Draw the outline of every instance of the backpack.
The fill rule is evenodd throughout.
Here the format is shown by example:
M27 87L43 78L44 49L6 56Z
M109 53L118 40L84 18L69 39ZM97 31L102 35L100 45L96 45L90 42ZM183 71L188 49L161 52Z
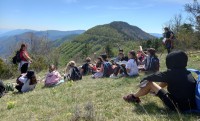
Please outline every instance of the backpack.
M200 112L200 71L193 69L186 69L191 72L195 72L198 76L195 90L195 98L197 107L197 111Z
M13 64L16 64L20 62L21 60L20 55L20 51L17 51L16 54L12 59Z
M73 67L71 74L70 78L69 76L70 80L76 81L77 80L81 80L82 78L82 76L80 72L77 67Z
M110 77L111 74L113 74L113 70L114 71L111 64L112 63L106 62L103 64L104 68L103 77Z
M0 98L3 96L6 90L5 86L1 80L0 82Z
M148 67L147 66L147 71L155 71L153 72L159 71L159 65L160 67L159 63L159 59L158 58L154 56L155 57L150 57L150 61Z

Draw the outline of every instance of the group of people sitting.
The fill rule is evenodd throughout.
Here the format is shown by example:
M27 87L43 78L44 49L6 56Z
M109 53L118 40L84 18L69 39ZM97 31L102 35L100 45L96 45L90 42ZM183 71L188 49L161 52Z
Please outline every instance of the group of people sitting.
M134 102L139 103L141 102L140 97L148 94L149 93L153 93L160 98L169 109L174 110L186 111L187 110L196 109L195 95L195 91L196 81L190 72L186 69L188 58L187 54L182 51L174 51L167 55L166 60L167 71L163 72L159 72L159 59L157 58L155 49L151 48L144 51L141 46L140 49L137 53L132 50L128 52L128 57L124 54L123 50L119 50L118 56L110 61L109 62L107 56L108 55L104 54L98 57L93 65L91 61L91 58L87 57L86 59L86 63L79 67L77 67L75 61L70 61L67 65L65 72L64 79L61 75L57 70L57 68L53 65L49 65L49 71L44 80L44 86L49 87L56 86L68 80L72 80L74 81L82 79L82 76L91 74L91 77L95 79L105 77L115 78L124 77L134 77L139 75L139 70L152 73L143 79L142 80L139 86L139 91L133 94L128 95L123 97L124 100L128 102ZM21 68L21 75L17 78L17 82L16 89L20 92L26 92L34 89L37 83L37 80L34 71L29 71L25 68ZM165 91L164 87L167 87L167 91ZM162 82L159 84L154 82Z
M155 72L159 70L159 61L155 53L155 49L151 48L146 51L143 51L141 46L140 49L136 54L136 52L132 50L128 53L128 57L124 54L123 50L119 50L118 56L110 61L109 62L106 54L104 54L100 55L94 63L91 62L91 58L87 57L85 61L87 62L81 66L77 67L75 61L70 61L67 65L64 76L63 78L59 72L58 72L57 68L54 64L49 65L49 70L45 77L44 81L44 85L47 87L51 87L56 86L66 81L67 80L71 80L75 81L77 80L81 80L83 76L91 74L92 75L91 77L95 79L96 78L102 78L104 77L117 78L125 76L131 77L138 76L139 72L139 70L147 72ZM37 78L36 80L35 72L33 71L28 70L29 65L32 61L32 60L28 54L27 50L27 46L24 44L22 44L20 49L19 58L21 58L21 62L19 64L19 68L21 73L19 77L18 77L16 81L17 85L14 87L20 92L26 92L30 91L34 89L37 83Z

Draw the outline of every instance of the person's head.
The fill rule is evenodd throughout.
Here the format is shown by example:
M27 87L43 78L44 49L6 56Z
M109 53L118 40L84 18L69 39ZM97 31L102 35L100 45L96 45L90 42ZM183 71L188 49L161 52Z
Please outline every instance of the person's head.
M119 53L123 53L123 49L119 49Z
M129 59L135 59L136 58L136 54L134 50L130 50L132 51L129 51L128 56Z
M137 59L138 61L136 53L134 50L131 50L128 54L128 58L130 59L134 59L138 65L138 63Z
M27 49L27 45L25 44L21 44L20 51L22 51Z
M182 51L173 51L175 52L171 52L171 53L167 55L166 60L166 65L168 69L185 69L187 65L188 59L188 57L186 53Z
M69 67L73 67L77 65L76 64L75 61L70 61L68 64Z
M91 58L89 57L87 57L86 60L87 63L91 62Z
M154 48L150 48L147 50L147 54L150 56L155 56L156 52L156 51Z
M30 85L38 83L37 82L37 78L36 80L35 72L33 71L27 71L27 74L26 75L29 80L30 78Z
M100 62L104 62L103 61L101 57L98 57L97 60L97 62L102 63Z
M164 29L165 32L168 32L169 30L168 26L167 28L166 26Z
M107 55L105 54L101 54L103 55L100 55L103 61L107 61Z
M55 65L51 64L50 66L49 64L49 72L53 72L55 69L56 71L56 69Z
M119 53L118 56L119 58L123 58L124 56L124 54L123 53Z

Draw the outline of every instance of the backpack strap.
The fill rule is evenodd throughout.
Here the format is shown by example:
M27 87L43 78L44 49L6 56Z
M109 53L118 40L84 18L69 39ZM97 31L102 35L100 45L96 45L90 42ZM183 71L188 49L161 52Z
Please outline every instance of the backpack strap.
M188 71L196 73L198 76L198 80L196 81L200 82L200 71L195 69L187 69Z

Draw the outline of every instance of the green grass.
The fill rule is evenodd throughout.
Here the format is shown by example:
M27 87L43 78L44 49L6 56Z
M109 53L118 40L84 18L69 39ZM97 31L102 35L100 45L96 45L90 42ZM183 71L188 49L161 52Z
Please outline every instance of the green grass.
M82 81L74 82L67 82L56 87L52 88L43 88L43 83L39 83L34 91L22 94L18 94L14 92L10 92L0 99L0 121L13 121L17 120L22 121L29 121L34 120L43 121L47 121L51 120L56 121L71 121L69 120L76 121L80 120L83 121L108 121L106 120L115 121L148 121L152 120L158 121L179 120L188 121L192 121L199 120L200 116L195 115L183 114L178 115L178 113L166 110L160 99L150 94L141 98L142 102L141 105L126 103L122 98L123 96L136 91L137 89L137 85L140 81L145 75L141 73L139 77L133 78L129 78L111 79L107 78L99 79L92 79L88 76L84 77ZM197 56L191 54L191 58L188 67L200 69L200 61ZM161 61L161 70L165 70L165 66L164 61ZM37 75L40 77L45 74L43 72ZM165 54L161 57L164 58Z

